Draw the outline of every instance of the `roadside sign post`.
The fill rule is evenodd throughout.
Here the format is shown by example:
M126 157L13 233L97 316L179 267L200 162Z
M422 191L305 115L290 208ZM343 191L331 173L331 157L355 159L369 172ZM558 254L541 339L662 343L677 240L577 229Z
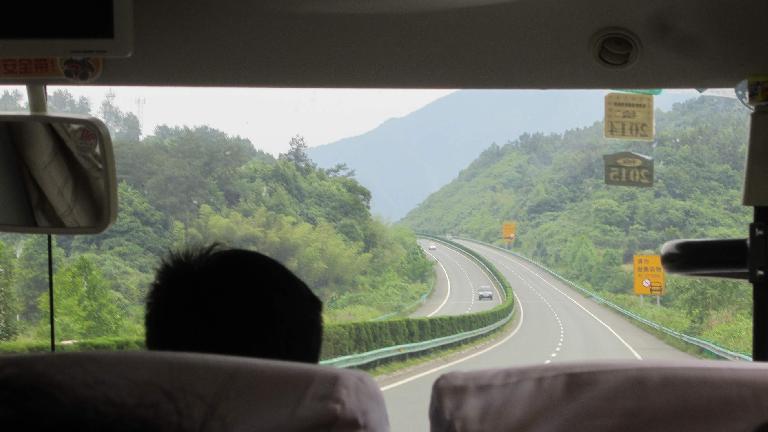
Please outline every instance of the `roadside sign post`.
M658 255L634 255L634 270L633 274L634 284L634 293L639 295L641 305L645 295L651 295L656 296L656 303L660 306L660 297L664 294L665 288L665 278L664 271L661 264L661 257Z
M516 223L512 221L505 221L502 226L502 239L504 239L506 244L506 248L509 249L511 244L514 240L516 236Z

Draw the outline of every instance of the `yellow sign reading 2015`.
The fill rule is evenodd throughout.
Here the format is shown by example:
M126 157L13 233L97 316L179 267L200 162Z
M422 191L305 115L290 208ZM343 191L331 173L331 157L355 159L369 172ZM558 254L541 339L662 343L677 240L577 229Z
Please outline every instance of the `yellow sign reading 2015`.
M641 295L663 295L665 287L665 278L660 256L656 255L634 255L634 293Z

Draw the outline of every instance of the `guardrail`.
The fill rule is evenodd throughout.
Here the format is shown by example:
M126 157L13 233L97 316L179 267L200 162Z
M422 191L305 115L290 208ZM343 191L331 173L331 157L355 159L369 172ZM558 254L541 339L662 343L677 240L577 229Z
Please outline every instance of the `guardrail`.
M752 357L739 353L735 352L719 346L711 342L681 333L657 323L654 322L623 308L591 291L584 288L557 273L544 265L516 252L505 249L495 245L467 238L459 237L455 237L459 239L472 242L494 248L514 256L530 263L542 269L556 278L598 302L604 304L629 318L655 329L684 342L694 345L715 355L728 360L735 360L752 361Z
M486 314L503 312L506 307L510 312L497 321L483 327L465 331L451 335L438 337L424 341L415 342L380 348L365 352L345 355L323 360L319 364L345 368L365 365L382 360L411 354L433 349L478 337L489 333L501 327L512 319L514 312L514 306L511 294L511 288L506 280L502 281L497 275L501 275L491 263L486 264L484 258L465 246L443 239L428 235L418 236L437 241L462 253L478 264L489 276L496 285L503 298L501 304L487 311L466 315L429 318L416 318L411 320L433 320L458 319L469 316L477 316ZM412 319L404 319L408 322Z
M453 249L467 257L477 264L483 271L487 275L492 279L492 284L494 284L501 296L501 303L503 304L507 298L507 293L505 287L493 271L482 261L476 256L474 251L469 250L462 245L448 241L439 237L426 234L419 234L416 236L438 242Z
M422 238L437 242L449 247L466 256L473 261L492 279L492 283L496 286L497 290L501 295L502 304L506 299L506 292L504 287L494 273L481 261L469 251L457 244L452 244L439 237L426 234L419 234L416 238ZM418 300L396 311L388 313L372 319L374 321L385 320L399 315L405 311L411 310L420 305L423 305L434 290L434 283L429 291L421 296Z
M384 348L368 352L340 357L321 361L321 365L333 366L343 368L359 366L386 359L415 353L436 348L481 336L499 328L508 322L512 317L514 313L510 313L507 317L493 324L482 328L453 335L415 343L406 344Z

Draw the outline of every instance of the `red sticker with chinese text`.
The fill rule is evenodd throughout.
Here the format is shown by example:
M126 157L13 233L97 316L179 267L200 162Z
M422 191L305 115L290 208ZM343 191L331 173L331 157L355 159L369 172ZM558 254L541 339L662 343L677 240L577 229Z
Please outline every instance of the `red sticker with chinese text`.
M82 83L94 81L100 76L103 68L103 62L101 58L2 58L0 62L0 80L7 79L65 79L70 81Z

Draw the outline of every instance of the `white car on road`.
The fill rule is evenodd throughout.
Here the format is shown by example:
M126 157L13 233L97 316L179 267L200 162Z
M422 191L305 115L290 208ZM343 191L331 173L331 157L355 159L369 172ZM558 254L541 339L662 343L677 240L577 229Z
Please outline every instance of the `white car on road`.
M493 300L493 292L490 286L486 285L484 285L479 287L478 292L478 300L482 300L486 299L489 300Z

